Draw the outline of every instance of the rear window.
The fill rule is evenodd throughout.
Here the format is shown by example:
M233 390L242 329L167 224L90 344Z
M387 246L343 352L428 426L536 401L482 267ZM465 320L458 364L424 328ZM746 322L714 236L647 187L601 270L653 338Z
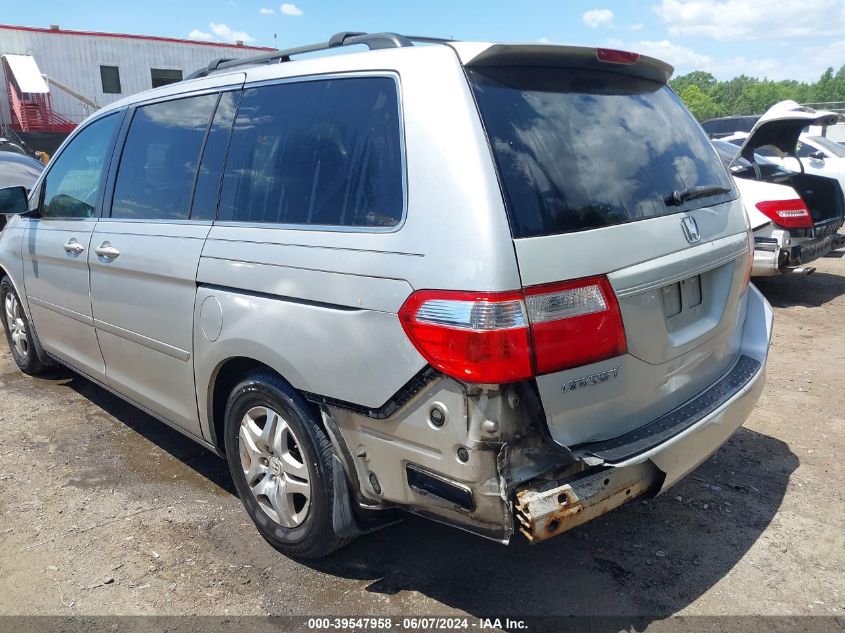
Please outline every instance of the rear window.
M547 68L512 67L469 70L469 75L497 165L514 237L527 237L572 232L637 221L724 202L735 197L731 180L703 131L670 89L656 82L609 73ZM681 206L666 205L665 199L675 191L702 186L728 188L732 193L694 199Z

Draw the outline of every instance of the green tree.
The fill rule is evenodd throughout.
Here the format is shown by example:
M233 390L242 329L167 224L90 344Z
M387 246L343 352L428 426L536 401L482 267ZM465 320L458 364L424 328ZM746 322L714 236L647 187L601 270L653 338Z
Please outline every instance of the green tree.
M673 78L669 83L670 87L679 95L687 86L694 85L701 89L703 92L708 93L717 85L718 81L711 73L702 71L693 71L693 72Z
M726 81L718 81L710 72L696 71L671 79L670 85L699 120L721 116L761 114L776 103L785 100L793 100L800 103L845 101L845 64L835 73L833 68L827 69L817 82L809 84L792 80L773 81L741 75Z
M813 87L813 95L812 100L815 102L822 102L841 101L845 100L845 65L843 65L835 75L832 67L827 69L822 75L819 81Z
M686 106L699 121L703 121L717 116L717 108L715 103L710 96L706 93L698 86L694 84L690 84L683 88L679 94L680 97Z

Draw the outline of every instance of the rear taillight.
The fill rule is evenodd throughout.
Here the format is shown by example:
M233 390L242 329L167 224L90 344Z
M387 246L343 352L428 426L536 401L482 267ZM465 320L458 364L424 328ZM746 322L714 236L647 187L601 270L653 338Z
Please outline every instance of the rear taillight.
M755 244L753 233L749 225L747 229L748 252L747 254L745 274L743 288L747 288L750 283L753 268Z
M532 375L530 336L521 292L495 293L482 293L424 290L412 294L403 305L399 312L401 323L410 340L431 365L449 375L468 382L497 384L524 380Z
M600 62L628 65L633 64L639 59L640 55L637 53L619 50L602 48L597 48L596 53L597 58Z
M813 223L812 218L804 202L800 199L764 201L756 203L756 206L760 211L775 223L786 228L813 228Z
M468 382L498 384L523 380L538 375L586 364L623 354L628 350L618 302L606 277L595 277L563 283L532 287L522 291L491 293L423 290L410 295L399 311L400 320L407 335L417 349L430 364L448 375Z
M526 304L532 333L535 364L538 375L587 364L626 353L627 345L621 314L615 295L606 277L594 277L564 283L533 287L526 290Z

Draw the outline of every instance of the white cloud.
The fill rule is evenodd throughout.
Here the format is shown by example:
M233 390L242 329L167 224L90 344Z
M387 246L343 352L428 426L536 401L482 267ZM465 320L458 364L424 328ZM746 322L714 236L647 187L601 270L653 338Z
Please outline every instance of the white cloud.
M247 32L234 30L225 24L219 23L210 23L209 27L212 33L217 36L217 38L227 42L233 43L239 41L241 41L245 43L254 42L255 38L249 35Z
M845 39L825 44L793 48L788 56L778 56L774 50L772 57L748 57L742 56L719 58L700 53L691 48L665 40L628 43L611 37L605 41L605 45L611 48L630 50L666 61L674 66L676 76L695 70L708 71L721 80L727 80L743 74L761 79L765 78L778 81L788 79L809 82L817 81L822 73L829 67L837 67L837 60L845 59Z
M540 37L538 41L539 44L550 44L550 40L546 37Z
M640 53L668 62L677 68L692 70L704 69L713 63L713 57L698 53L690 48L673 43L667 40L658 41L641 41L634 45L633 50Z
M718 39L738 39L749 40L764 39L771 41L809 37L841 36L845 22L845 3L841 0L661 0L651 8L668 26L669 33L675 36L700 36Z
M584 13L582 17L583 22L588 26L595 28L604 25L610 25L614 19L614 15L612 11L607 9L593 9Z
M189 39L205 41L214 39L213 38L212 34L198 30L199 29L193 29L188 35Z
M845 39L827 44L807 46L793 51L788 56L756 58L738 57L713 63L704 68L720 79L727 79L743 74L759 78L767 78L773 80L782 80L789 79L814 83L828 67L838 67L837 61L845 58Z
M270 8L259 8L259 13L263 15L270 15L275 13L274 9Z
M627 27L632 31L639 31L644 27L644 23L637 23Z
M285 15L292 16L302 16L304 12L294 4L290 3L283 3L280 8L280 12Z

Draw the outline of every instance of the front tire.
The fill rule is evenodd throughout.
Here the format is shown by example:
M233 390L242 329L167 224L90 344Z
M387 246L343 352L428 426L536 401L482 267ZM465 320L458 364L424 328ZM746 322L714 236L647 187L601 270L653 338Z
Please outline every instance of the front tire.
M0 315L10 350L17 365L22 372L29 375L37 375L43 372L47 366L43 360L36 334L24 311L19 297L8 277L4 277L0 282Z
M233 391L228 400L225 416L225 445L227 460L236 488L245 508L261 534L272 546L288 556L305 559L321 558L349 542L335 533L332 520L334 499L332 445L311 409L300 395L276 375L265 371L257 371L246 377Z

